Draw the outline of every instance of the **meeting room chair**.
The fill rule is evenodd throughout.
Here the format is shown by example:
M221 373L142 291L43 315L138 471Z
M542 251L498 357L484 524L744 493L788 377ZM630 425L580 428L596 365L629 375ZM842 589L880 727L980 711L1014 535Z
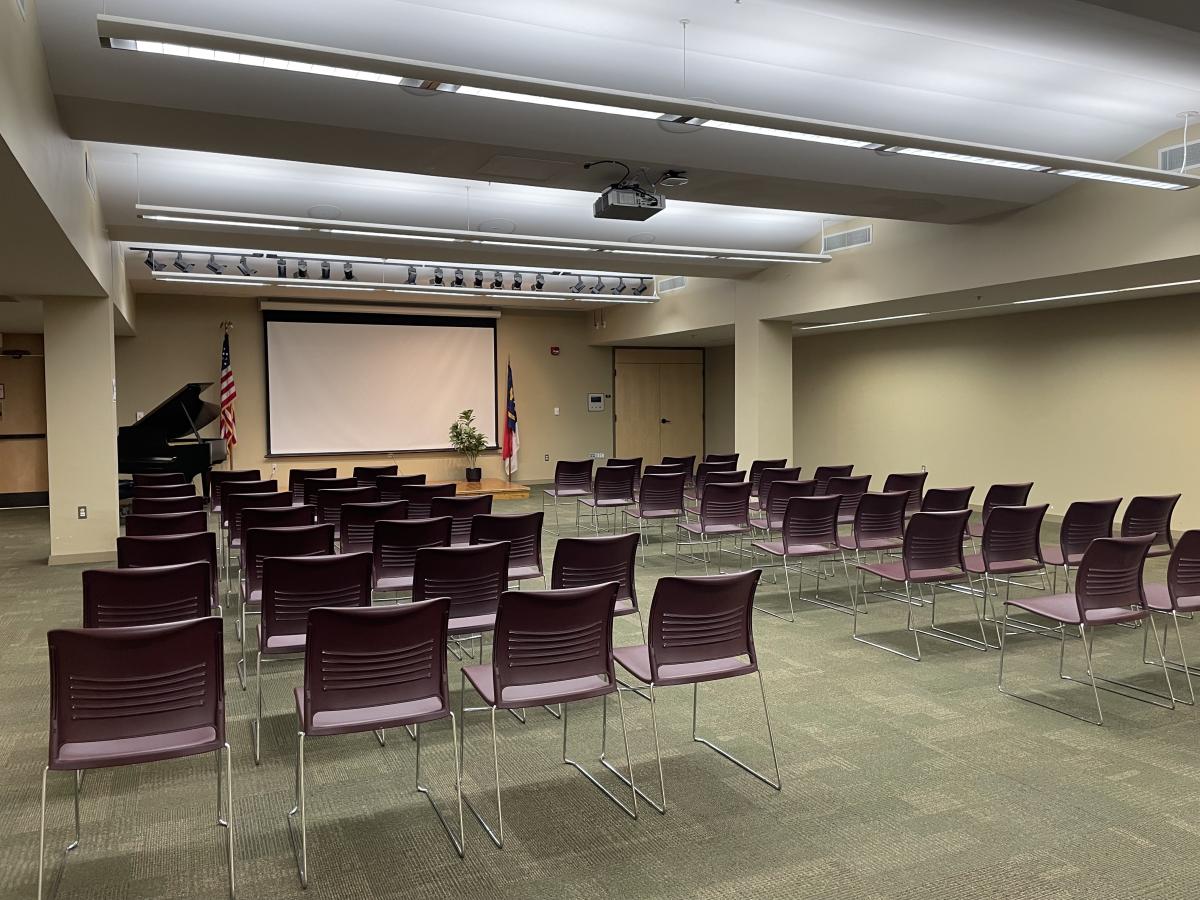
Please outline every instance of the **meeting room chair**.
M613 657L622 668L648 687L660 796L656 802L613 767L605 766L661 814L667 812L667 799L657 718L655 689L689 685L693 686L691 734L692 739L778 792L782 787L762 672L757 658L753 630L753 605L761 571L753 570L742 573L701 577L665 576L658 581L649 614L649 639L643 645L615 648ZM756 675L763 706L764 722L774 770L773 780L699 733L699 683ZM729 724L723 724L719 729L726 733Z
M307 502L303 483L309 478L333 479L337 477L337 467L327 467L325 468L298 468L289 470L288 483L288 490L293 494L293 502L298 505Z
M133 484L131 498L172 498L197 496L195 484L189 483L184 484L151 484L145 485Z
M694 479L693 492L690 497L685 493L685 508L687 512L695 514L702 502L706 488L711 484L734 484L743 482L746 478L746 470L723 469L717 470L698 472Z
M932 513L918 512L911 517L905 531L900 560L856 563L860 578L857 593L864 601L868 593L904 603L907 609L905 631L913 636L915 653L868 638L859 633L859 605L854 603L852 639L914 661L921 661L920 638L921 634L980 650L989 649L983 617L976 602L976 616L981 638L976 641L940 627L936 621L937 588L970 577L966 571L962 548L962 535L970 510ZM914 628L912 609L926 606L921 587L930 587L930 626L929 630ZM874 575L882 581L880 589L867 592L864 574ZM883 589L882 584L888 582L903 585L903 594Z
M211 470L208 475L208 484L210 507L213 513L220 513L220 486L227 481L261 481L261 471L257 469L242 469L240 470Z
M639 457L621 458L613 457L606 460L605 465L616 467L623 467L628 466L634 468L638 479L641 476L643 467L643 457Z
M945 488L931 488L926 490L921 502L920 511L930 512L954 511L969 508L970 500L974 490L973 486Z
M451 534L451 545L466 545L471 543L472 520L475 515L489 515L492 511L493 496L489 494L477 494L479 495L447 496L434 497L431 502L430 516L435 518L449 515L452 521Z
M731 468L736 468L739 457L739 453L727 453L723 454L715 453L709 453L704 456L703 463L714 464L723 464L727 465Z
M654 474L649 472L642 477L638 490L638 503L623 509L625 527L632 521L636 525L643 565L646 563L645 545L647 538L646 525L658 521L660 536L660 553L664 550L666 543L666 522L677 524L685 514L684 488L686 476L681 469L668 474Z
M382 520L401 520L407 518L407 501L343 502L340 507L340 516L337 531L339 538L339 549L342 553L365 552L372 553L375 523Z
M357 481L359 487L377 488L377 478L382 477L396 476L398 472L398 465L369 466L354 466L352 474Z
M1155 539L1147 553L1148 558L1167 556L1171 555L1175 544L1171 529L1172 516L1181 494L1156 496L1136 496L1131 499L1122 518L1121 527L1121 537L1130 537L1151 534L1155 535Z
M1175 544L1169 561L1165 583L1152 582L1143 584L1147 607L1153 612L1170 617L1176 634L1180 656L1179 663L1166 658L1166 664L1172 670L1184 673L1190 698L1189 705L1195 705L1195 694L1191 678L1200 672L1188 664L1179 622L1180 617L1192 619L1200 609L1200 530L1188 530ZM1143 635L1143 662L1152 663L1147 657L1148 635Z
M220 512L217 516L219 544L223 549L226 542L226 530L228 526L228 513L227 506L229 498L235 494L244 493L278 493L278 482L274 479L265 479L254 481L246 479L233 479L221 483L217 489L219 493L219 502L215 508L219 508ZM228 567L229 560L227 555L223 563Z
M372 732L383 747L386 743L386 730L399 727L416 729L415 790L425 796L459 857L464 855L464 827L456 718L450 707L446 646L449 601L444 597L418 603L386 608L317 608L308 613L303 681L293 692L298 726L294 804L287 819L301 885L308 887L306 740L315 737ZM421 775L422 724L449 719L457 812L457 829L451 828Z
M883 554L903 548L905 516L912 492L906 489L875 493L865 493L859 499L855 512L851 533L839 537L839 547L854 554L856 561L862 561L864 554L875 553L878 561L882 561Z
M928 473L924 471L908 473L892 473L886 477L883 489L884 493L903 490L909 493L905 515L909 516L914 513L921 510L923 498L923 492Z
M378 489L374 486L362 487L355 486L336 488L324 488L316 490L317 521L326 524L332 524L335 529L335 539L340 537L341 506L345 503L371 503L380 501Z
M210 589L215 611L220 609L219 575L216 536L211 530L180 535L122 536L117 537L117 568L137 568L149 566L160 566L194 562L207 562L210 567Z
M1077 568L1087 547L1094 539L1112 537L1115 514L1121 502L1121 497L1108 500L1088 501L1075 501L1070 504L1060 524L1058 545L1044 545L1042 555L1047 566L1051 567L1052 579L1051 591L1057 593L1057 572L1060 567L1064 572L1064 589L1069 591L1071 568Z
M448 483L422 484L415 484L404 486L401 490L401 498L409 502L408 512L409 518L428 518L432 516L432 503L435 498L457 496L457 485L453 482Z
M130 512L137 515L204 511L204 497L194 496L178 497L149 498L137 497L132 499Z
M124 522L125 534L131 536L168 535L179 535L207 531L207 516L202 510L192 512L151 514L131 514L126 516Z
M674 466L681 467L684 472L686 477L685 482L685 487L691 487L694 480L694 473L696 466L696 455L689 456L663 456L659 464L665 466Z
M380 500L386 502L392 502L403 499L402 490L406 485L426 484L426 474L398 475L384 475L376 478L376 485L380 493Z
M816 493L838 494L843 499L839 514L839 524L852 524L860 499L869 489L871 475L852 475L850 476L836 476L828 479L823 493L819 479L816 488Z
M732 472L737 470L736 463L726 460L719 459L710 461L706 460L698 464L690 484L691 490L687 492L693 499L698 499L702 493L704 481L709 474L715 472ZM739 480L745 480L745 471L743 470Z
M704 558L689 557L695 561L704 563L706 575L710 566L710 550L715 544L719 572L723 572L722 554L726 537L732 539L734 545L731 551L737 555L741 563L745 561L744 538L750 532L749 514L749 483L743 481L735 483L711 483L704 490L696 522L678 523L675 548L675 569L677 574L681 547L700 545Z
M555 463L553 488L544 489L542 495L542 512L546 512L546 498L550 497L553 503L555 526L551 533L557 535L561 533L559 502L561 498L573 500L590 495L592 490L593 459L575 461L560 460ZM578 507L576 503L576 529L578 533Z
M485 544L505 541L509 543L510 549L507 579L509 583L540 578L546 581L542 558L542 532L544 515L540 510L528 513L511 515L480 514L474 516L471 521L470 544Z
M644 466L643 471L643 475L658 474L674 474L679 473L684 474L686 479L690 474L683 464L649 464Z
M374 590L376 595L401 593L412 590L416 554L425 547L450 547L452 521L448 516L434 519L379 520L375 525L373 539L373 568Z
M148 567L98 569L86 570L82 573L83 628L103 628L161 624L219 614L216 598L212 594L211 571L207 561Z
M1147 551L1154 539L1151 534L1126 538L1099 537L1089 543L1079 559L1073 592L1005 600L1002 624L998 688L1002 693L1094 725L1103 725L1103 713L1098 692L1104 690L1167 709L1175 709L1176 702L1166 662L1163 641L1147 606L1143 585L1143 569ZM1057 625L1060 637L1058 678L1063 680L1090 685L1098 716L1094 719L1009 690L1004 685L1004 668L1007 647L1011 636L1006 627L1009 608L1035 614ZM1097 675L1092 652L1095 629L1106 626L1128 625L1144 622L1153 630L1168 693L1164 695L1130 683ZM1064 673L1067 626L1077 630L1081 640L1087 675L1086 679Z
M587 769L567 755L569 704L599 697L605 705L601 760L607 738L607 696L616 693L627 763L631 766L623 708L615 674L612 640L612 625L615 585L608 583L575 589L542 591L507 591L498 599L492 663L464 666L461 672L460 708L460 764L466 770L465 713L478 710L490 712L497 821L495 829L464 794L463 801L496 846L504 847L504 823L496 715L497 710L517 711L531 706L559 706L562 710L562 762L574 768L633 819L637 817L637 796L632 787L628 804L603 786ZM485 704L481 707L465 706L468 683ZM632 767L626 784L633 785Z
M831 478L838 477L851 477L854 467L852 463L848 465L819 466L815 469L813 477L816 482L815 495L825 495L831 493L828 483Z
M252 505L241 510L240 529L241 544L244 548L247 531L252 528L273 528L299 526L316 524L316 511L313 506L305 505L294 506L284 505L272 507Z
M777 481L791 481L800 480L801 466L788 467L781 466L777 467L764 467L758 474L757 482L752 481L751 508L765 509L770 492L771 484Z
M371 606L371 556L365 553L352 554L280 557L268 556L262 561L262 593L255 668L257 695L255 718L252 726L255 766L261 762L262 700L262 663L286 660L305 655L309 631L308 615L315 608L367 607Z
M310 477L304 478L303 487L304 496L303 503L318 506L318 495L321 490L338 489L358 489L357 480L352 477Z
M498 597L506 590L510 544L502 541L489 544L422 548L417 551L412 584L412 601L417 602L438 597L448 597L450 601L449 639L455 651L463 645L463 641L478 636L480 660L483 653L484 635L494 629Z
M577 498L577 505L587 511L589 520L588 529L600 533L599 515L603 513L611 517L611 530L615 532L619 523L622 511L636 504L635 488L636 470L630 466L604 466L596 468L592 489L589 495ZM580 510L576 510L576 530L578 535L581 525Z
M222 515L225 525L225 541L226 579L229 592L233 592L233 557L238 554L240 566L240 554L242 545L244 512L248 509L283 509L292 506L292 494L286 491L227 494L224 498Z
M782 527L787 508L791 498L801 496L805 497L814 495L816 483L814 479L800 480L787 480L780 479L769 481L765 487L766 493L761 497L760 515L751 517L750 522L752 531L760 533L767 537L773 532L779 531ZM784 472L799 470L770 469L769 472L779 471Z
M810 494L816 479L800 482L777 482L772 486L776 490L790 484L804 485L808 492L788 496L777 540L768 535L752 544L752 550L763 552L769 558L777 558L784 574L789 610L787 621L795 622L791 573L798 575L795 596L813 604L852 615L857 605L857 597L850 574L845 549L839 544L838 519L840 497L833 495L817 496ZM823 564L811 569L805 569L805 561L833 561L840 558L852 606L820 596L820 581L833 577L833 568L827 575ZM803 577L805 573L813 574L816 582L814 595L810 598L803 594ZM760 604L755 609L777 618L784 617Z
M635 533L586 537L560 538L555 547L550 584L551 590L568 589L614 582L618 585L614 598L614 616L636 615L644 641L645 633L638 607L635 569L639 535Z
M999 483L991 485L985 495L979 522L970 522L967 536L974 540L981 538L984 526L992 508L999 506L1026 506L1033 486L1032 482L1024 483Z
M748 471L748 479L751 485L752 506L759 496L763 469L784 469L787 464L786 458L782 459L759 459L753 460Z
M163 625L92 629L59 629L48 632L50 725L48 761L43 770L37 890L39 900L44 896L47 795L47 781L50 771L69 772L74 786L74 839L66 848L68 855L79 847L81 836L81 784L84 771L210 754L216 755L216 824L225 828L229 894L235 895L233 791L230 751L226 738L222 621L214 616ZM129 691L129 684L156 686L164 699L172 695L187 698L187 702L148 702L145 691ZM96 884L96 871L84 893L121 892L122 886ZM108 799L97 799L99 810L112 810ZM127 834L130 822L113 823ZM171 891L161 881L157 886L161 894ZM163 841L162 831L154 839Z
M152 473L133 473L132 478L132 483L137 486L156 485L181 485L190 483L189 479L180 472L154 472Z
M1030 506L997 506L991 510L985 523L980 541L980 552L966 556L964 562L967 572L981 576L986 603L998 592L998 584L1004 582L1006 599L1011 598L1011 588L1015 579L1038 575L1045 586L1045 565L1042 554L1041 530L1048 504ZM1026 623L1012 620L1010 626L1028 630ZM996 619L993 603L992 620ZM1019 586L1028 587L1021 582L1017 582Z

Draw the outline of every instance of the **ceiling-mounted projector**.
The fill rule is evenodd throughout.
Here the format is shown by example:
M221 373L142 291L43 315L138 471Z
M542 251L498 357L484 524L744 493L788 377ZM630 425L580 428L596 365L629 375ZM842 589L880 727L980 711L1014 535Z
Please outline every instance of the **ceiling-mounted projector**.
M630 168L625 163L614 160L603 160L584 164L585 170L599 164L611 164L620 166L625 169L624 177L606 188L595 201L593 205L593 213L596 218L643 221L665 208L666 200L664 195L652 189L645 188L633 177Z

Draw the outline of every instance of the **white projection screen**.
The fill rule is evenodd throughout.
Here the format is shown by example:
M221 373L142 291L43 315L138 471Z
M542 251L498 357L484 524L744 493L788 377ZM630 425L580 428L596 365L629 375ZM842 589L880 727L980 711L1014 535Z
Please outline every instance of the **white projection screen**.
M480 428L494 447L497 430L497 388L494 318L308 312L263 310L267 372L268 452L272 455L300 455L448 449L448 428L461 411L473 408Z

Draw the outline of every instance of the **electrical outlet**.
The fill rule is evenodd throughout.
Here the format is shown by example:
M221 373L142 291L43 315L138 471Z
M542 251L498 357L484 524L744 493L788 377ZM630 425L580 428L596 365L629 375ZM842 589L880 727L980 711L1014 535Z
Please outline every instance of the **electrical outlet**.
M550 460L550 455L545 453L544 457L544 461L549 462Z
M559 416L560 414L560 407L555 407L554 406L553 411L554 416Z
M277 475L277 464L271 464L271 479L275 479Z
M921 465L921 470L924 474L928 472L927 466L924 464Z
M87 519L88 515L88 511L86 506L78 506L77 513L78 519L83 520Z

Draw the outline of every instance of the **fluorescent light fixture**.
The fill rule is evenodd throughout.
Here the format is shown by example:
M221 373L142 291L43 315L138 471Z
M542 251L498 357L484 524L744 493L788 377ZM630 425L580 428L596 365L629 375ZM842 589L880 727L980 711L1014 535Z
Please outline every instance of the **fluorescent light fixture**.
M204 284L226 285L240 287L265 287L267 283L247 278L238 280L220 279L209 276L203 276L202 279ZM196 283L200 278L161 276L153 279L157 281L185 283Z
M1179 287L1191 286L1200 284L1200 278L1173 282L1143 285L1123 288L1102 290L1013 301L1010 305L1021 305L1072 299L1113 295L1151 290L1158 290Z
M300 231L305 229L300 226L280 224L241 221L229 219L219 219L199 218L165 215L145 215L140 218L161 221L168 221L197 224L232 226L276 229L281 230Z
M626 255L650 256L691 259L717 259L718 255L710 254L683 252L674 252L654 251L638 249L607 249L602 252ZM760 262L772 262L768 259L759 259Z
M802 326L799 330L804 331L858 325L914 318L928 316L927 312L914 313L850 321L820 324L816 325Z
M526 243L512 241L485 240L475 240L469 242L485 246L498 247L512 247L530 249L569 250L574 250L580 248L566 247L558 244Z
M367 231L363 230L328 228L321 228L316 230L326 233L354 236L362 236L395 238L407 240L419 240L453 242L455 238L399 232Z
M1135 166L1035 152L802 118L778 113L533 78L241 34L103 15L97 17L98 34L103 47L124 50L399 86L405 90L542 106L650 121L687 123L699 130L712 129L854 149L875 150L891 148L898 154L1037 172L1044 172L1152 188L1180 190L1200 185L1200 178Z

